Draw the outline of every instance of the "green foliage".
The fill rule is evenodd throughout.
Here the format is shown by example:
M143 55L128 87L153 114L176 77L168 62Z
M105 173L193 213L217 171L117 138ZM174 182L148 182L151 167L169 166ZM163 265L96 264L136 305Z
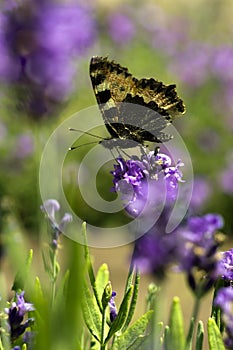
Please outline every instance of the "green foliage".
M34 250L30 249L26 258L25 262L26 263L21 265L16 275L12 286L12 290L17 291L15 292L23 290L25 286L25 283L29 275L29 272L32 261L33 255L33 251Z
M210 350L225 350L225 348L220 331L213 318L209 318L207 326L208 334L208 341Z
M185 340L184 325L182 313L179 299L176 297L174 297L170 312L170 318L168 327L165 329L164 338L165 349L168 350L180 350L184 349L185 345Z
M138 319L135 323L127 329L124 333L117 337L117 339L114 344L113 349L116 350L139 349L141 349L140 348L145 340L146 336L144 335L146 331L146 329L153 313L152 309L145 314Z
M202 321L199 321L197 330L197 334L195 350L202 350L203 346L204 332L204 326Z
M137 301L138 294L139 280L140 279L138 271L135 273L133 269L130 268L126 283L125 292L123 299L120 305L118 313L112 323L107 316L106 318L106 309L111 296L112 290L109 280L109 271L107 265L103 264L99 269L95 278L86 238L86 228L83 224L83 231L85 244L84 248L86 265L92 291L92 293L84 281L83 294L83 313L85 322L88 329L91 334L99 344L101 350L104 349L110 349L114 350L121 349L140 349L147 338L146 331L149 321L153 313L152 309L146 313L131 325L130 325L134 312ZM92 349L98 349L97 343L95 341ZM99 300L102 300L102 308L98 308Z

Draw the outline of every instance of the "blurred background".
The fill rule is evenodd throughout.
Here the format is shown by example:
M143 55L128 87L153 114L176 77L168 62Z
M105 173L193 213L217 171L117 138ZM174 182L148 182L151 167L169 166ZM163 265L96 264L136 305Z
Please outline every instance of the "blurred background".
M0 182L0 219L1 265L10 270L15 269L7 260L7 252L3 249L11 231L16 242L30 241L40 258L40 235L44 227L43 218L39 209L41 202L38 184L38 169L43 148L49 136L60 123L72 114L96 103L89 76L89 58L94 55L106 56L129 68L130 72L138 78L153 77L167 84L176 83L179 96L185 102L187 113L174 123L187 147L192 160L195 178L194 191L195 197L194 214L219 213L225 218L224 232L231 237L233 225L233 102L233 28L232 23L233 3L226 0L165 1L161 0L133 1L107 0L65 1L40 0L22 1L1 1L0 16L0 151L1 159ZM106 227L126 222L129 218L122 212L109 217L86 206L80 194L77 182L78 164L90 147L86 146L68 155L66 169L63 174L65 192L74 210L78 210L78 215L94 225ZM97 264L105 261L110 264L115 289L122 290L122 276L126 275L132 245L111 250L92 249ZM102 196L109 201L116 197L110 191L112 180L108 168L100 173L101 180L97 185ZM167 289L171 295L180 292L180 283L170 278ZM103 129L96 133L107 137L107 132ZM147 276L145 283L152 280L152 276ZM85 137L85 142L92 141L90 137Z

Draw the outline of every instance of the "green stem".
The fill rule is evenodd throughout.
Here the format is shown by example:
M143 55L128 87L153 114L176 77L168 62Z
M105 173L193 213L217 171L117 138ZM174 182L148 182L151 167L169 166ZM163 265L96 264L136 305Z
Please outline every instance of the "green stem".
M186 342L186 350L189 350L193 335L193 331L194 331L197 320L197 316L199 311L200 303L201 298L197 296L196 295L195 302L191 319L190 323L187 337Z
M101 336L101 345L100 350L105 350L105 345L106 347L105 340L104 332L105 330L106 314L106 308L104 308L102 312L102 321Z
M51 285L52 283L51 288L51 302L52 306L54 305L56 290L56 252L57 251L53 250L53 254L52 267L52 274Z
M200 300L202 300L198 297L196 297L195 302L194 308L193 310L193 314L192 316L193 318L195 324L197 320L198 310L199 312Z
M0 338L0 350L4 350L3 347L3 345L1 339L1 335Z

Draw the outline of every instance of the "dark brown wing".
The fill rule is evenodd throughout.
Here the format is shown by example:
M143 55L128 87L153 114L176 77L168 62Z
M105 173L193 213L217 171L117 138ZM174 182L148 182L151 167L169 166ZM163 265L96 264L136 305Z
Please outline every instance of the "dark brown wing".
M139 80L135 78L129 73L127 68L122 67L118 64L105 58L99 57L92 57L90 65L90 75L96 98L101 110L105 124L112 138L131 139L143 144L144 141L161 142L168 140L169 136L161 132L174 118L184 113L185 109L182 101L178 96L176 92L175 85L164 85L163 83L153 79L143 79ZM138 108L140 106L145 108Z

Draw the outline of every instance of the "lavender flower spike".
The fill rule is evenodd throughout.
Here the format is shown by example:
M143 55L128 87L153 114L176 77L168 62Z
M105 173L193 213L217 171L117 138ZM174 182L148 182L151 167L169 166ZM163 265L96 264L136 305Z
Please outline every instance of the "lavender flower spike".
M112 294L112 296L109 302L110 314L110 318L111 322L113 322L117 316L117 310L114 299L115 299L116 294L117 293L113 291Z
M215 298L214 303L217 307L218 305L222 311L222 319L225 325L226 336L225 337L224 341L227 348L232 349L233 347L233 316L232 312L233 302L233 289L230 285L230 287L223 288L219 289L219 290L216 297Z
M36 310L35 309L32 303L26 303L24 299L24 290L21 294L16 294L16 302L13 302L10 308L6 308L5 311L8 315L8 321L10 329L11 339L14 340L18 338L19 336L23 334L27 327L28 327L33 323L33 319L29 319L24 323L22 323L25 315L27 312Z

